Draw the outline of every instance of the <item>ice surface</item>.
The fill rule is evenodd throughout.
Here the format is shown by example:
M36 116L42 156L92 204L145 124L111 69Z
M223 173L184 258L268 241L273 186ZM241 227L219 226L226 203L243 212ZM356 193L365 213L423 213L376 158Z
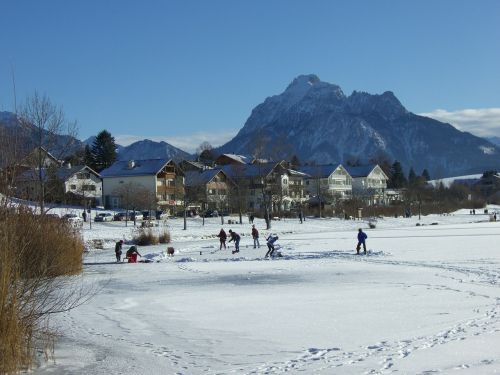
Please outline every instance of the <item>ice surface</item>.
M279 374L283 373L362 374L409 374L442 373L479 374L500 372L500 318L499 314L500 288L500 222L489 222L489 215L470 215L467 209L451 215L399 218L378 219L377 229L368 229L368 222L308 218L302 225L296 220L272 221L272 232L278 234L283 257L265 260L265 225L263 220L255 220L261 239L261 249L254 249L247 219L243 225L223 225L226 231L233 229L242 236L239 254L231 255L232 246L220 251L217 235L222 225L219 218L206 218L204 227L200 218L189 218L187 231L182 230L182 219L169 219L165 225L171 231L175 257L166 257L166 245L139 248L140 253L152 263L114 264L114 242L122 238L129 242L135 230L124 223L93 223L91 231L85 224L83 235L90 249L84 260L84 280L100 290L90 302L67 313L55 316L52 322L61 335L56 347L55 362L42 363L34 374ZM368 255L355 255L356 236L359 226L367 232ZM103 249L91 248L96 239L105 244Z

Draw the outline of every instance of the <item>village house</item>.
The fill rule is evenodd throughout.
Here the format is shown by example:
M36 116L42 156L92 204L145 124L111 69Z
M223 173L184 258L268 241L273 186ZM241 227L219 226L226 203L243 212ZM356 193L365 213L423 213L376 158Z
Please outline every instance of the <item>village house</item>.
M45 193L50 200L71 202L96 205L102 204L102 182L99 174L87 166L72 166L68 163L61 167L57 167L53 164L51 168L33 169L28 169L21 173L15 180L16 188L16 196L24 199L31 200L38 199L41 178L44 185Z
M305 199L303 180L305 176L302 172L293 170L287 167L285 161L281 162L263 163L259 163L240 165L228 165L223 167L224 172L236 182L241 190L245 192L247 209L252 212L263 211L267 205L272 212L288 211L294 208Z
M307 194L311 197L316 197L320 196L323 201L327 201L329 203L337 199L349 199L352 195L352 177L341 164L335 164L333 165L328 165L306 166L300 167L299 170L307 175L305 182Z
M349 166L345 168L352 178L352 195L363 199L368 204L386 204L387 202L385 195L385 192L387 188L387 182L389 178L378 165L370 165L351 167Z
M191 202L199 205L200 209L204 211L208 209L223 210L227 210L230 205L231 192L235 189L236 186L233 180L226 175L222 170L214 169L209 169L202 171L193 171L185 172L185 182L186 194Z
M124 192L133 194L135 190L140 190L141 194L150 193L151 197L156 199L156 205L166 210L182 205L182 198L184 194L184 177L182 172L179 168L172 160L166 159L149 159L147 160L140 160L118 161L108 168L101 172L102 181L103 201L106 208L116 208L123 207L125 201Z

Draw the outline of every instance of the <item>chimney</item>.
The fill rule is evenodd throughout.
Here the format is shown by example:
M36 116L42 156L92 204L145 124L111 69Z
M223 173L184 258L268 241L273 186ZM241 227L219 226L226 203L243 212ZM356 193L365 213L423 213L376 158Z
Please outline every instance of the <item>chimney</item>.
M135 161L133 160L129 160L128 163L128 167L129 169L133 169L135 166Z

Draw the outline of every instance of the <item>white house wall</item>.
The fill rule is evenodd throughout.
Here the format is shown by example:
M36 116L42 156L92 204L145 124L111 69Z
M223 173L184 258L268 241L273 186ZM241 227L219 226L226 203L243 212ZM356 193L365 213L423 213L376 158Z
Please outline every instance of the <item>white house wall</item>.
M91 173L83 171L74 174L69 178L65 182L65 191L66 193L70 192L85 197L92 198L100 200L102 196L102 183L100 178L96 176ZM80 173L88 173L90 174L90 178L81 179L76 176ZM95 186L95 190L83 190L83 185L88 186L90 185Z

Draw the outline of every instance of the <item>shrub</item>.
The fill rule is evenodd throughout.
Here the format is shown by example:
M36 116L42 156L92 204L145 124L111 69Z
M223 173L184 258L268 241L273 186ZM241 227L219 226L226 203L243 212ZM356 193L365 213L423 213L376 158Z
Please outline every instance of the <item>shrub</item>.
M165 229L162 231L164 232L159 235L159 243L165 244L166 242L167 244L171 242L171 236L170 232L166 229Z
M151 228L139 228L137 231L137 235L133 237L133 242L138 245L141 246L151 245L155 245L159 243L159 239L158 236L153 233L153 229Z
M35 347L41 347L48 351L52 349L54 335L48 329L48 317L53 313L70 309L76 306L82 294L63 290L69 280L58 276L78 274L81 270L84 245L78 233L66 223L58 219L50 218L45 215L36 215L24 208L15 209L4 206L0 207L0 374L13 374L23 368L29 368L32 363Z

